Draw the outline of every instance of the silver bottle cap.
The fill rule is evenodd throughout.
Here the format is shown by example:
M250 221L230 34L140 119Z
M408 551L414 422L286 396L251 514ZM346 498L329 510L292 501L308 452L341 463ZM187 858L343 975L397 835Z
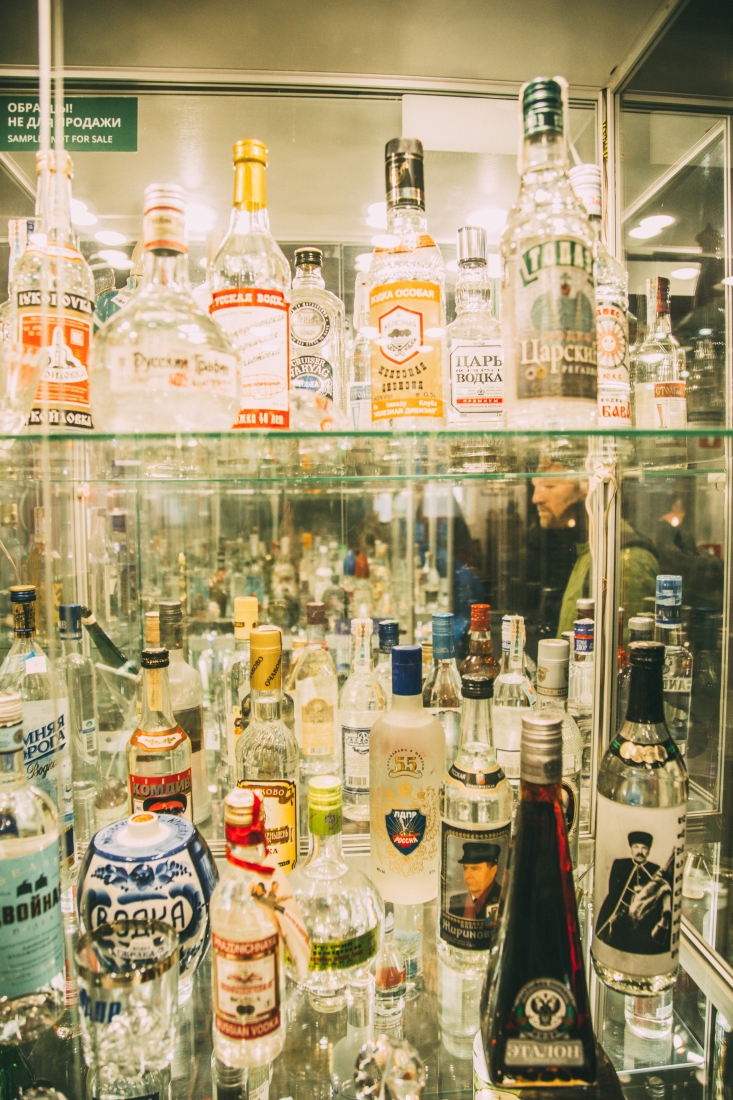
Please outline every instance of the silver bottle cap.
M457 261L459 265L466 263L472 263L487 264L487 231L482 227L467 226L459 229L457 235Z
M520 778L525 781L542 785L559 782L562 775L562 718L544 713L522 716L522 729L520 763Z

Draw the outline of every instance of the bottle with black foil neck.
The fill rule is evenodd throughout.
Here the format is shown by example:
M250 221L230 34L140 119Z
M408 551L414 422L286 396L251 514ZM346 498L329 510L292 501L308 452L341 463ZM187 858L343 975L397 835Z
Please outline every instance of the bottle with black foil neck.
M499 913L499 933L493 947L482 1002L482 1031L490 1082L496 1086L514 1087L583 1086L596 1080L596 1052L583 961L571 860L562 799L562 718L533 712L522 718L519 804Z
M665 645L652 641L639 641L630 643L631 674L626 719L602 759L598 775L593 960L596 971L605 984L620 992L639 996L659 994L674 983L678 967L688 777L683 758L665 723L663 672L665 657Z

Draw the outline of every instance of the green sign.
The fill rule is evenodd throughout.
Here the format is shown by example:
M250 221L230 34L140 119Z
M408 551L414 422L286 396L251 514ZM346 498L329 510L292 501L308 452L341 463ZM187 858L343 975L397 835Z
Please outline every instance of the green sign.
M64 100L64 118L65 146L72 153L90 151L137 151L138 97L69 97ZM40 113L38 97L18 95L10 96L0 96L0 151L7 152L38 149L40 145Z

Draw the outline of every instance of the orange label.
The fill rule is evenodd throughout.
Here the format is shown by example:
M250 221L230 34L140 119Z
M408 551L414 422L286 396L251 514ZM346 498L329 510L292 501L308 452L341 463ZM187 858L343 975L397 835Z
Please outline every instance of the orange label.
M64 294L63 326L59 325L56 313L56 292L51 292L45 304L49 310L44 317L41 311L41 290L18 291L17 302L19 340L24 350L34 352L42 349L41 373L36 398L39 407L34 407L29 418L29 425L40 425L45 417L45 411L40 407L41 403L48 403L48 421L50 425L91 430L93 426L90 409L88 363L92 329L93 302L85 297L71 293Z
M406 280L373 288L370 293L370 325L377 331L372 343L371 366L372 394L372 420L398 419L405 416L443 417L443 356L441 306L441 288L435 283Z

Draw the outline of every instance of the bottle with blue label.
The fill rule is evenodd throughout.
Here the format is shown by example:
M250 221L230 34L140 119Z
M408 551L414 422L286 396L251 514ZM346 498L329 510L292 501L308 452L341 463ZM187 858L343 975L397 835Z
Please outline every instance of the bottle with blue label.
M656 580L655 619L655 638L665 646L663 678L665 720L670 733L678 746L682 755L686 754L689 734L693 668L693 658L687 643L682 618L682 577L678 575L657 575Z
M23 704L20 692L6 690L0 696L0 917L0 1033L26 1040L34 1039L53 1024L64 1009L65 971L57 816L54 804L47 794L28 782L24 760Z
M98 746L98 719L95 663L82 653L82 608L77 603L59 606L59 631L63 653L56 666L61 677L65 680L68 694L69 733L73 780L74 820L77 852L82 853L96 830L95 800L101 787L101 777Z
M453 613L437 613L432 615L432 664L423 688L423 705L440 720L446 736L446 770L451 768L459 748L462 698L461 689L461 679L454 657L454 629L455 619Z

